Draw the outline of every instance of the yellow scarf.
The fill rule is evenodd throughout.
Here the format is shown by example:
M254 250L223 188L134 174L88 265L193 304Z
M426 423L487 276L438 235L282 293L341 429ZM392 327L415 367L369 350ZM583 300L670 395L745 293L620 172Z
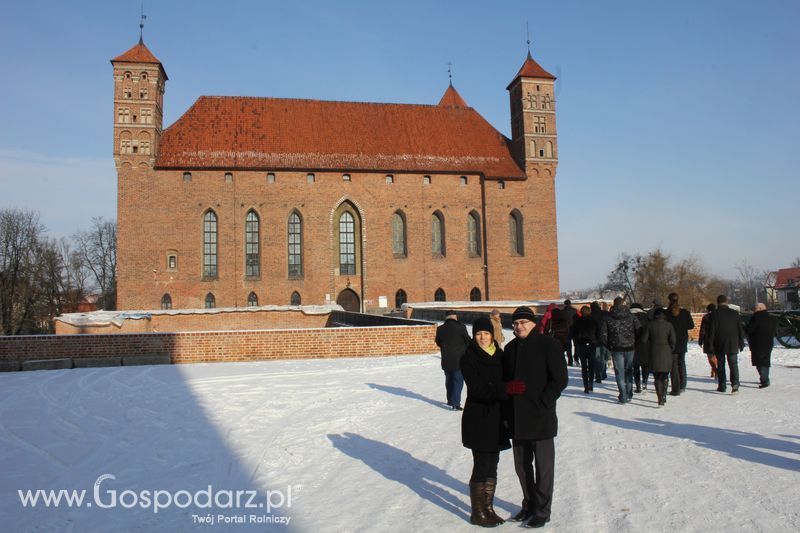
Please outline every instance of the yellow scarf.
M496 346L494 342L493 342L486 348L482 348L489 356L493 356L496 352Z

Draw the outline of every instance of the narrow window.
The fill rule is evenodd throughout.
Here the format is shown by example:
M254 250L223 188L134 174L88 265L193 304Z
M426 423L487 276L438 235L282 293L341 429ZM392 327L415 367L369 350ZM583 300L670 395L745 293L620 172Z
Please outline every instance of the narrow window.
M270 184L275 183L275 174L273 173L267 173L267 183Z
M387 184L391 184L394 183L394 179L393 175L386 175L385 179Z
M339 244L340 266L340 274L345 275L355 275L355 225L353 215L346 211L341 215L339 222Z
M531 140L530 145L530 153L535 157L537 152L536 151L536 142L533 140Z
M470 301L474 302L479 301L481 301L481 292L479 288L475 287L473 287L470 292Z
M442 288L438 288L435 292L434 299L434 301L441 302L447 301L446 300L446 296L445 292Z
M288 224L288 271L289 277L299 277L303 275L302 260L302 222L301 218L297 212L292 212L289 217Z
M545 117L536 117L535 120L535 125L534 127L535 133L546 133L546 121Z
M509 223L510 249L512 254L520 255L524 255L523 217L520 211L515 209L509 214Z
M174 271L177 270L177 255L173 254L169 254L167 257L167 266L168 270Z
M312 184L315 182L315 175L312 173L308 173L307 176L307 183Z
M498 188L502 190L505 189L505 182L503 181L499 181L498 184Z
M213 211L207 211L204 217L203 236L203 277L206 279L212 279L216 278L218 273L217 266L217 217Z
M204 304L206 309L211 309L216 307L216 302L215 297L212 293L208 293L205 298Z
M431 251L433 256L445 256L445 229L444 218L441 212L437 210L433 214L431 218L431 239L432 246Z
M404 215L401 211L397 211L392 216L392 249L394 257L406 257L407 253L406 242L406 224Z
M147 88L141 88L140 91L140 99L146 99L148 96L148 92Z
M460 179L460 183L463 187L464 186L468 184L468 178L465 176L461 176Z
M192 180L192 173L190 172L184 172L183 175L183 181L186 182L191 182Z
M343 174L342 179L343 177L343 181L349 182L351 181L351 177L350 174Z
M430 185L431 183L431 177L430 175L427 175L423 176L423 184L426 185Z
M407 302L407 297L406 292L402 289L400 289L396 292L395 297L395 308L399 309L401 308L403 304Z
M539 150L539 155L540 157L544 157L544 150L542 149Z
M468 246L468 251L471 256L480 256L480 219L478 214L473 211L468 216L467 238Z
M224 174L224 178L226 183L232 183L233 181L233 174L229 172Z
M291 295L290 301L290 305L297 306L301 305L301 298L300 294L296 291L294 291Z
M167 310L168 309L172 309L172 300L170 295L168 294L164 294L161 299L161 309Z
M251 292L248 296L247 305L250 307L254 307L258 306L258 298L255 292Z
M147 73L143 72L140 76L142 82L143 81L147 81Z
M549 158L553 158L553 143L549 141L548 141L545 146L545 157Z
M252 210L247 213L245 224L245 275L250 278L254 278L260 276L260 221L258 215Z

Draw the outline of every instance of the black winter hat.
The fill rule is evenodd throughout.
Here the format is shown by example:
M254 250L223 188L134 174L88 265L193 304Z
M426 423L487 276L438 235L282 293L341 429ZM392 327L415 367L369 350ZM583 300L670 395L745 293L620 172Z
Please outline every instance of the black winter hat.
M494 329L490 319L489 318L481 317L476 320L473 325L472 329L473 337L480 331L485 331L491 333L494 339Z
M523 319L526 319L531 321L535 321L535 316L533 312L528 306L522 306L517 308L514 312L512 316L512 322Z

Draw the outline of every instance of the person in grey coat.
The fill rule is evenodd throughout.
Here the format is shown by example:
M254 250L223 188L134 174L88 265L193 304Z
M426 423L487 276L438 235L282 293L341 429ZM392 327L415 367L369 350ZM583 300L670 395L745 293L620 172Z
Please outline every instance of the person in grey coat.
M437 328L435 340L441 351L441 367L445 374L445 380L447 403L450 408L455 411L461 411L461 399L464 380L460 367L460 361L472 339L470 337L465 326L458 321L456 311L445 311L445 322Z
M656 308L653 320L649 322L642 338L642 342L646 345L650 356L650 368L654 376L654 382L659 406L665 405L666 401L667 377L673 366L673 355L676 344L676 336L673 326L665 318L665 310L661 308Z
M718 295L717 300L717 309L712 315L709 330L709 341L718 359L717 375L718 379L718 392L726 392L726 358L730 368L730 380L733 394L739 391L739 382L738 353L744 348L744 331L739 313L728 306L726 295Z

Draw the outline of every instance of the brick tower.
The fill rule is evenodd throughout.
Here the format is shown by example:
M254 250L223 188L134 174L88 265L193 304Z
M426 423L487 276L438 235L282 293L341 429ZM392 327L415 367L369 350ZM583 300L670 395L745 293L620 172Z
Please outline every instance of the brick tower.
M558 160L555 101L555 77L540 66L529 53L519 71L507 88L510 98L512 137L512 155L527 175L525 205L525 220L526 246L531 246L533 263L528 266L534 273L532 292L540 297L557 298L559 294L558 273L558 255L556 217L555 178Z

